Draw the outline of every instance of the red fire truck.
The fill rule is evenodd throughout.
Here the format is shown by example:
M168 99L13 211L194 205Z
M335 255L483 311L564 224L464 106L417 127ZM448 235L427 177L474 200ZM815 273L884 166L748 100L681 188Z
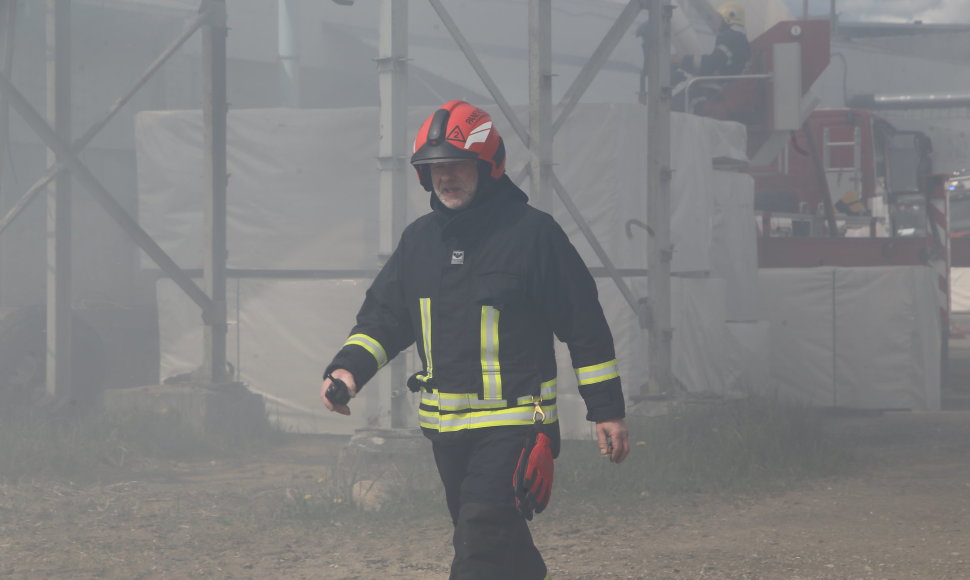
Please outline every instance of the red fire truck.
M800 99L829 63L829 21L780 22L751 42L752 54L748 74L734 80L724 80L714 97L697 105L694 113L743 122L748 128L749 173L754 177L758 235L758 259L760 268L900 266L926 265L937 271L941 328L950 329L949 278L952 240L956 265L970 265L970 194L965 192L970 180L949 180L952 224L961 237L950 238L947 214L947 177L933 173L931 140L921 132L899 130L870 108L818 109L809 112L801 126L778 128L776 108L791 104L779 100L777 83L785 74L774 70L778 44L799 45L801 85ZM942 338L942 369L946 374L949 334L945 329Z
M759 230L759 266L768 267L911 265L946 262L947 245L944 177L933 174L931 141L924 133L900 130L871 110L860 108L812 110L800 126L779 127L778 110L800 100L828 65L830 58L830 32L827 20L781 21L751 42L751 60L745 74L733 79L719 79L716 95L696 104L693 113L742 122L748 127L748 153L753 162L748 171L754 177ZM792 64L800 73L796 91L779 94L779 87ZM795 48L796 60L777 64L782 44Z
M762 267L826 265L856 266L926 264L933 258L944 259L946 240L944 177L933 174L931 158L932 148L929 138L920 132L896 130L890 123L873 112L860 109L823 109L812 112L801 130L794 132L773 163L766 167L755 167L750 170L756 182L756 208L760 215L759 259Z

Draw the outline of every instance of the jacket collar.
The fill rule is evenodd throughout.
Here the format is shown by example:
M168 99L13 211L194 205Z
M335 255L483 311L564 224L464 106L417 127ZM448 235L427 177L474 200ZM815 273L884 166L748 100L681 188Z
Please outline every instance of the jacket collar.
M467 208L455 211L444 206L432 191L431 198L431 205L437 218L442 225L442 237L446 239L454 237L469 240L478 236L483 230L515 205L527 203L528 197L520 188L515 185L506 174L496 180L489 180L480 186L471 204Z

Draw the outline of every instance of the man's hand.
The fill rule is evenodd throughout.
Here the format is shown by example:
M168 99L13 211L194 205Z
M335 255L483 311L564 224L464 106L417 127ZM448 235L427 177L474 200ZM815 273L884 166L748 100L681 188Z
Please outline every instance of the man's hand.
M610 457L611 462L620 463L625 459L629 452L629 440L628 431L623 419L612 419L596 423L596 433L601 455Z
M328 378L325 378L322 383L320 396L327 409L340 414L347 415L351 414L349 407L346 405L336 405L329 400L326 395L328 389L332 381ZM347 386L351 398L355 398L357 390L356 383L352 374L348 371L344 369L335 369L329 375L344 382Z

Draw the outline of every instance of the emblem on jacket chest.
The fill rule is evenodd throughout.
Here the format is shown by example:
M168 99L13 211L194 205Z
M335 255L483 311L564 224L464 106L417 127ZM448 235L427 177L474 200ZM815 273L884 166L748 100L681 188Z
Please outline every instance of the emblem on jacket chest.
M465 252L461 250L453 250L451 254L451 265L459 265L464 263L464 258Z

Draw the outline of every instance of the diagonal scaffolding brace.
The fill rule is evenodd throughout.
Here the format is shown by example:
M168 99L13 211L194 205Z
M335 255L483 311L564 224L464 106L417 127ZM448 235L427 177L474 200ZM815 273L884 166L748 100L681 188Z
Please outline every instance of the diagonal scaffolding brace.
M13 108L46 145L75 177L93 196L102 207L139 246L202 309L204 321L211 308L212 301L157 243L153 240L104 187L67 144L62 141L46 121L17 89L6 75L0 73L0 90L6 97Z
M80 137L72 144L71 151L76 154L80 153L108 123L150 79L159 68L207 22L210 16L210 10L206 9L197 16L180 36L153 62L123 96L118 99L101 119L95 123ZM0 235L21 214L37 196L39 192L45 188L66 169L64 163L56 163L22 195L0 221Z

